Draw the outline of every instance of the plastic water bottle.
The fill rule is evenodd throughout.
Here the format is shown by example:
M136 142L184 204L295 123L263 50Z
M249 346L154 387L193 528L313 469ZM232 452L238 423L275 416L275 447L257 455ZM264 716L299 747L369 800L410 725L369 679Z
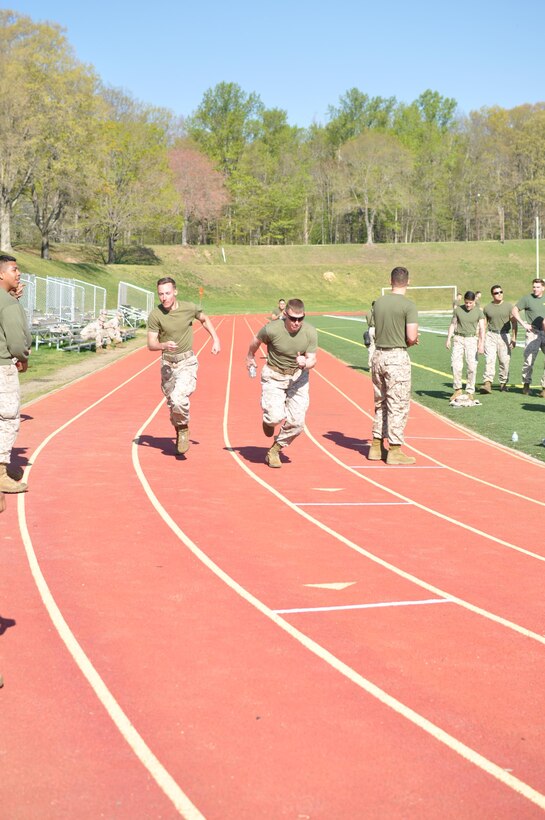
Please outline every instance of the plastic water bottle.
M519 439L517 432L513 432L511 439L513 443L517 443Z
M256 376L257 370L256 366L252 364L248 369L250 378L255 378Z

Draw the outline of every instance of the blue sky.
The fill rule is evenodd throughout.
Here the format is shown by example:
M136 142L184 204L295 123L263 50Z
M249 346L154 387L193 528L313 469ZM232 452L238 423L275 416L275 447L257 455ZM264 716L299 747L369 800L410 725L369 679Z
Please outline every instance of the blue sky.
M542 53L545 28L545 2L541 0L459 0L455 4L424 0L387 0L383 5L367 0L346 0L332 6L306 0L280 0L270 3L241 0L196 2L159 0L153 2L92 0L82 4L69 0L8 0L6 6L37 21L49 20L62 26L79 60L93 65L105 84L123 88L140 101L168 108L183 117L196 110L206 90L223 81L238 83L245 92L256 92L268 108L278 107L287 111L290 124L306 127L313 122L326 123L328 105L338 105L339 98L353 86L372 96L395 97L400 101L411 102L428 88L456 99L461 113L496 104L506 108L545 100L545 71Z

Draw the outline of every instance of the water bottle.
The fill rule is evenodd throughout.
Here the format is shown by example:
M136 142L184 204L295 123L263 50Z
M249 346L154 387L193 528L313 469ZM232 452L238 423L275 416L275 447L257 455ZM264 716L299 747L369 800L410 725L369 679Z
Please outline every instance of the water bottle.
M255 378L257 373L257 369L255 365L252 364L248 369L250 378Z

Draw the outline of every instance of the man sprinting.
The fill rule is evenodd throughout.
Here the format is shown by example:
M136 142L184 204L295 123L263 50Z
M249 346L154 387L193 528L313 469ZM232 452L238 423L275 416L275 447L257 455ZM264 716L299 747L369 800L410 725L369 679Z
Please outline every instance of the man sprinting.
M176 452L183 456L189 449L190 396L196 389L198 361L193 349L193 330L192 325L195 320L199 320L212 338L212 354L216 355L220 350L220 342L212 322L196 303L178 300L175 280L171 277L163 277L157 281L157 289L160 305L151 311L148 318L147 346L149 350L162 352L161 371L161 387L170 411L170 420L176 431Z
M388 439L389 447L385 462L390 465L408 465L415 462L414 458L405 454L401 449L404 439L404 434L409 412L411 388L411 365L407 348L418 343L418 315L416 305L405 296L409 281L409 271L403 267L395 267L391 273L391 292L376 299L373 309L375 328L375 348L371 369L374 394L375 416L372 431L372 441L367 458L372 461L382 460L384 456L384 439Z
M266 464L272 468L281 468L280 452L283 448L289 446L304 429L305 417L309 404L309 371L316 365L317 330L305 322L305 307L301 299L290 299L287 303L284 317L270 322L259 330L250 343L246 360L247 368L256 367L255 354L263 342L267 348L267 360L261 372L261 405L263 412L262 428L268 438L274 437L276 425L281 425L273 444L266 454Z

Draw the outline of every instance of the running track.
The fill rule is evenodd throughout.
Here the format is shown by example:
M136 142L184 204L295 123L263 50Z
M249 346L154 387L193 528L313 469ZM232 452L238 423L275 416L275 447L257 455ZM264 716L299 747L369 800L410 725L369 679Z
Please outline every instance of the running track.
M413 403L406 442L418 455L415 467L392 467L365 461L373 396L369 380L322 351L312 379L307 433L285 452L283 470L267 469L259 406L259 379L249 380L243 362L251 332L261 325L260 318L228 317L217 322L223 350L213 358L205 331L195 334L200 364L199 385L192 402L191 448L186 459L176 457L167 411L160 398L158 358L143 349L25 408L17 452L28 473L29 494L7 497L8 508L0 519L0 668L6 683L0 694L0 818L10 818L325 818L526 818L542 816L545 805L545 546L542 536L544 466L476 437Z

